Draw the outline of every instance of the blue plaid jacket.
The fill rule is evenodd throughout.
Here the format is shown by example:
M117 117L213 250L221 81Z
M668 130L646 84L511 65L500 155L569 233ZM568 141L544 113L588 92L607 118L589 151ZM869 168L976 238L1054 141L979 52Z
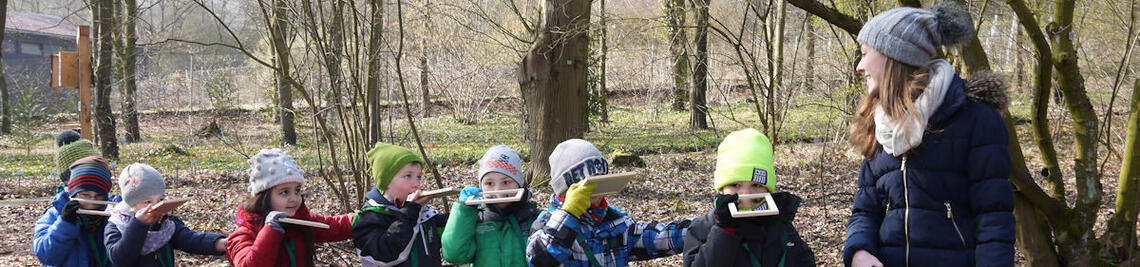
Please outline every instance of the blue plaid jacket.
M681 253L684 247L683 238L691 220L687 219L667 223L649 222L636 222L624 212L612 207L601 209L591 209L580 219L561 209L562 202L553 196L550 207L542 212L533 224L526 250L527 262L531 266L626 266L629 261L647 260ZM591 218L602 218L600 221Z

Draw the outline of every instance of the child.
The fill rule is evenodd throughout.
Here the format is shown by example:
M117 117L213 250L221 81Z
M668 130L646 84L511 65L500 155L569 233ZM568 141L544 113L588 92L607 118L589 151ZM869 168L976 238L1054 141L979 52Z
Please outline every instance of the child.
M453 206L442 237L442 254L444 259L453 264L473 264L473 266L526 266L526 260L524 251L529 233L530 226L538 214L536 203L529 201L530 193L526 191L524 185L521 159L515 151L504 145L498 145L489 149L479 162L478 179L479 187L470 187L463 189L458 201ZM524 188L524 198L515 202L471 206L461 202L483 191L497 191Z
M66 191L66 185L71 177L69 173L69 167L77 160L91 156L100 156L100 152L93 143L85 139L80 139L79 134L71 130L65 130L56 137L58 149L54 157L55 166L53 171L60 179L61 185L57 187L56 193Z
M36 223L33 244L33 252L45 266L110 266L103 240L107 217L76 214L79 209L103 210L106 205L80 204L76 199L119 201L119 196L109 194L111 187L111 171L107 163L97 156L92 156L77 160L71 165L69 173L71 177L66 185L65 190L56 195L52 205Z
M376 186L365 195L367 202L362 209L357 212L353 222L353 242L363 266L441 266L440 250L441 246L440 233L447 220L446 214L440 214L426 204L433 198L429 196L421 196L420 182L424 161L413 152L405 148L378 142L375 147L367 153L367 159L371 164L371 173Z
M229 237L226 245L228 258L231 264L238 267L251 266L314 266L314 244L346 240L351 238L351 224L352 214L328 217L312 213L304 203L301 191L305 181L302 171L297 168L292 158L285 152L279 149L264 149L249 160L250 197L238 208L235 223L239 226ZM330 228L326 229L280 223L279 218L292 218L329 224Z
M114 209L105 230L105 244L112 264L116 266L175 266L173 248L194 254L217 255L224 255L226 239L220 234L195 232L186 227L183 222L176 217L169 214L159 214L153 211L154 205L163 200L165 192L165 184L162 176L155 169L145 164L135 163L123 168L118 181L123 199Z
M596 184L585 184L580 181L590 176L609 174L608 163L594 145L582 139L570 139L559 144L549 156L551 181L554 194L549 209L543 211L533 224L526 251L528 264L536 266L626 266L629 261L645 260L681 253L683 232L691 223L687 219L668 223L648 222L636 222L624 212L608 205L604 197L591 197Z
M815 258L811 248L802 240L792 222L802 199L788 192L773 193L772 197L779 211L778 215L733 219L727 205L738 200L738 195L776 192L776 178L773 166L773 151L767 137L755 129L747 129L730 133L719 146L713 184L719 193L715 199L714 211L694 219L684 239L685 247L684 266L815 266ZM752 210L758 206L764 209L773 203L757 203L763 200L741 200L737 209Z

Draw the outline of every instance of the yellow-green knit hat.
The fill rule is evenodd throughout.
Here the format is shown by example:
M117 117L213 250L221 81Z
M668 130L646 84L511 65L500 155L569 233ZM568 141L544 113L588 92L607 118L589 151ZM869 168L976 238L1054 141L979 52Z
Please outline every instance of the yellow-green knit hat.
M373 148L366 153L366 157L370 163L370 171L378 191L382 193L386 191L389 183L403 166L413 162L423 165L424 161L421 157L414 152L406 148L381 142L377 142Z
M773 151L770 141L765 135L754 129L749 128L731 133L722 141L718 148L716 167L714 174L714 186L717 191L727 185L735 182L750 181L764 185L770 192L774 193L777 180L774 170Z
M58 150L54 157L55 163L55 169L61 180L65 182L70 179L69 168L74 162L80 159L91 156L101 156L99 151L93 143L85 139L81 139L62 146Z

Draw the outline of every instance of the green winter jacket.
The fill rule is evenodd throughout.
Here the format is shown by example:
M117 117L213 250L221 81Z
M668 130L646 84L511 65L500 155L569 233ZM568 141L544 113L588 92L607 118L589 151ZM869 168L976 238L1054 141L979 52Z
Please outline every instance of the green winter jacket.
M498 266L527 266L525 248L530 231L530 226L539 213L534 202L530 202L525 199L514 203L504 209L500 209L496 206L481 205L477 207L465 205L458 202L454 204L442 235L442 256L448 262L454 264L472 264L479 267Z

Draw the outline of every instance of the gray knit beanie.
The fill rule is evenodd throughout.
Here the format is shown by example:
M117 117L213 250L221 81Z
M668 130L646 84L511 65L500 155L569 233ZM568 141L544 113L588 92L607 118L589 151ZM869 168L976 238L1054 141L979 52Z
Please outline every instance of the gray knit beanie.
M942 2L934 6L929 10L907 7L891 9L874 17L864 25L857 37L858 42L865 44L877 50L890 58L912 66L924 66L936 55L936 47L955 45L973 34L974 29L968 12L960 6L950 2Z
M551 181L550 182L555 195L561 195L568 189L569 185L573 184L582 180L589 176L600 175L609 173L609 165L603 154L592 144L585 140L579 139L570 139L561 143L554 149L549 157Z
M270 149L263 149L256 155L248 160L250 166L248 170L250 184L249 189L251 194L256 194L280 184L291 182L297 182L303 185L305 182L303 177L303 173L296 165L293 159L285 151L275 148Z
M521 187L525 186L522 175L522 162L517 152L505 145L496 145L488 150L479 161L479 168L477 176L480 183L485 175L491 172L496 172L501 173L511 178Z
M151 166L140 163L133 163L122 170L120 174L118 183L122 194L123 201L128 207L132 207L137 203L154 196L165 194L165 183L161 174Z

